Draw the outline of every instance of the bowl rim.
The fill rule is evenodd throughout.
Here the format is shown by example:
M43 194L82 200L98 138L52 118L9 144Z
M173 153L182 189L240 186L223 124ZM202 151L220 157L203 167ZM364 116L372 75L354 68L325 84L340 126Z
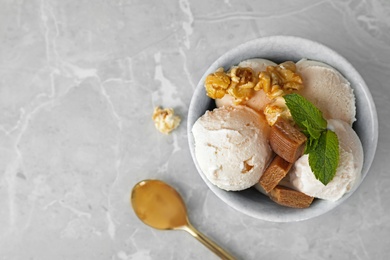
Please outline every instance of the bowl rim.
M188 112L187 125L187 130L188 142L192 159L200 176L213 193L232 208L249 216L259 219L274 222L292 222L310 219L325 214L344 202L347 199L357 190L368 173L373 161L377 147L378 137L378 118L376 108L371 94L368 87L362 77L349 61L332 49L321 43L301 37L282 35L275 35L254 39L232 48L216 59L208 68L199 81L192 96ZM364 150L364 159L360 183L353 188L340 199L334 202L322 200L318 200L310 207L306 209L291 209L283 207L286 213L282 215L279 211L268 213L255 211L246 205L241 203L237 203L236 197L238 193L242 193L239 199L248 195L252 197L253 191L248 190L237 192L230 192L222 190L211 183L203 173L198 164L195 156L194 147L194 139L192 133L192 126L199 117L195 112L199 96L206 96L203 84L206 76L221 66L227 69L241 61L251 58L269 58L264 55L254 56L248 57L247 50L256 50L260 46L268 46L268 51L273 50L273 46L284 45L298 45L315 47L314 49L325 53L337 62L333 64L329 64L341 73L351 83L351 87L360 94L359 99L365 100L369 107L365 109L369 112L372 137L367 142L370 146L369 152ZM281 62L289 59L289 57L283 58L273 54L274 59L271 61ZM309 58L315 56L312 49L309 49L303 58ZM321 59L312 59L328 63ZM353 76L352 78L348 78L345 74ZM213 102L209 98L208 103ZM358 116L358 105L356 105Z

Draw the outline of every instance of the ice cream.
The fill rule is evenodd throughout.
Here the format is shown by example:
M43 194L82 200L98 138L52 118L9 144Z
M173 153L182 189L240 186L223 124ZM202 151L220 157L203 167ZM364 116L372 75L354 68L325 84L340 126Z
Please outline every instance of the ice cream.
M192 129L192 131L195 141L195 153L196 159L202 171L209 181L220 188L226 190L242 190L250 187L258 182L270 160L272 155L272 151L268 143L269 127L266 121L260 114L249 108L244 106L233 106L217 108L212 111L208 111L201 117L197 120Z
M256 91L254 95L247 101L242 103L245 105L257 111L262 111L265 105L271 102L271 101L263 91ZM267 66L277 66L274 62L264 59L250 59L243 61L238 64L239 67L249 67L257 74L260 72L265 70ZM215 101L217 107L228 106L233 106L233 97L227 94L221 99L216 99Z
M265 59L255 58L256 59L251 59L245 60L239 63L238 66L241 67L249 67L254 70L255 73L257 74L262 71L264 71L267 67L268 66L276 66L277 64L269 60Z
M363 151L359 138L351 127L356 115L355 96L349 82L335 69L324 63L304 59L295 64L289 60L278 65L268 60L260 59L251 59L242 62L226 71L220 67L216 72L208 75L205 81L206 94L215 100L217 108L213 112L208 111L195 123L192 130L195 141L195 155L202 172L214 185L226 190L241 190L253 186L281 205L293 207L309 207L314 198L336 201L353 188L360 178L363 161ZM311 142L316 138L316 131L327 132L326 127L336 133L339 143L339 164L329 164L331 175L318 165L313 167L328 179L321 178L325 185L314 176L308 161L308 156L313 155L312 159L318 158L322 153L314 153L323 150L330 151L326 145L321 147L312 147L308 155L302 155L304 149L294 149L305 147L306 141ZM305 139L302 143L295 143L298 133ZM285 155L296 154L293 158ZM335 177L329 182L335 172ZM277 154L272 161L273 154Z
M296 63L296 68L304 83L304 87L298 93L306 98L322 111L323 115L326 119L339 119L351 124L356 120L355 96L349 82L334 68L324 63L311 60L303 59ZM256 91L250 99L241 104L245 105L257 111L262 111L272 100L262 91ZM237 66L241 67L249 67L257 74L267 68L267 66L277 66L274 62L264 59L251 59L240 62ZM216 99L216 106L219 107L233 105L233 97L227 94L222 99Z
M326 119L339 119L344 121L351 125L356 120L355 116L356 112L355 103L355 97L349 82L336 70L330 66L321 62L303 59L296 63L297 71L302 77L304 84L304 88L298 93L306 98L322 111L323 115Z
M353 129L346 122L335 119L330 119L328 122L328 128L332 130L337 134L339 141L339 148L340 154L339 165L337 169L335 177L326 186L316 179L309 165L308 159L308 155L304 155L296 161L288 175L287 182L283 184L311 196L332 201L338 200L354 186L354 184L360 180L361 171L363 163L363 149L359 138Z

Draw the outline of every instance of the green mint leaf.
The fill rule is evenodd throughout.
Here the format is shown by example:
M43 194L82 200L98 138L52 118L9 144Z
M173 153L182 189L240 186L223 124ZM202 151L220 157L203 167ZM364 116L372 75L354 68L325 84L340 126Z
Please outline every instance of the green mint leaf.
M333 178L335 176L339 161L339 144L337 135L331 130L327 130L322 132L318 140L318 144L316 145L314 149L310 149L309 156L309 164L316 178L320 181L326 186Z
M306 127L306 131L305 129L304 134L307 136L309 136L313 139L318 139L320 137L321 133L324 130L317 129L312 127L307 120L306 120L302 122L302 125Z
M308 137L304 153L309 155L309 164L313 173L317 179L326 185L334 178L339 161L339 151L337 134L327 129L327 121L322 117L322 112L311 103L299 94L293 93L294 94L285 95L284 98L294 120L296 124L300 127L302 132Z
M290 111L293 118L296 123L303 131L306 135L310 135L312 138L317 139L319 138L322 131L326 130L327 124L326 120L322 116L322 112L317 108L310 102L300 95L295 93L292 94L284 95L284 97L286 104Z
M316 149L317 146L319 141L319 137L318 139L314 139L309 137L306 143L304 154L309 154Z

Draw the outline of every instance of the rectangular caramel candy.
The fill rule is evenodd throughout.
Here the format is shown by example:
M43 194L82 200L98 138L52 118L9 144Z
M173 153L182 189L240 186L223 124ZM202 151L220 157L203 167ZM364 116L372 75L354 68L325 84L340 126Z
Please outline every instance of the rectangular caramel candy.
M307 139L305 135L302 133L288 121L280 117L279 118L276 123L271 127L270 136L270 145L274 152L288 162L293 163L303 154L305 148L305 144Z
M292 165L292 163L288 162L281 157L277 155L275 157L269 165L261 177L259 182L263 189L268 193L277 186L282 179L286 176Z
M285 187L278 185L269 193L269 197L275 202L281 205L294 208L307 208L310 206L314 199L314 197L309 196L301 192Z

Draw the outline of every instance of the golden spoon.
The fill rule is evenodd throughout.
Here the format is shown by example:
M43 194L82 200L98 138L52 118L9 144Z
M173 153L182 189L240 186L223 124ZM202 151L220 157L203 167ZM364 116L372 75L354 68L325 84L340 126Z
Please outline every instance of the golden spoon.
M179 193L172 187L160 180L144 180L134 185L131 195L131 203L134 210L139 219L148 225L154 228L164 230L183 230L189 233L222 259L226 259L230 260L235 258L192 226L188 219L186 207Z

